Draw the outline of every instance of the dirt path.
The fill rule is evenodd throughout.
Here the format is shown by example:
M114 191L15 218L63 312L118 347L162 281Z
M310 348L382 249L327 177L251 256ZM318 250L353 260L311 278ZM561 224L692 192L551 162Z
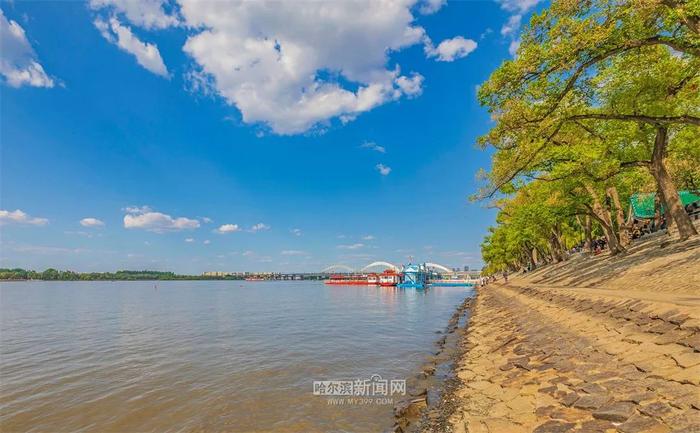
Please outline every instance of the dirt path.
M464 344L467 350L456 368L463 385L455 393L461 405L450 419L454 431L475 433L560 432L700 432L700 321L697 297L692 294L680 294L660 299L648 293L612 293L599 289L570 290L541 288L535 289L494 284L480 290Z

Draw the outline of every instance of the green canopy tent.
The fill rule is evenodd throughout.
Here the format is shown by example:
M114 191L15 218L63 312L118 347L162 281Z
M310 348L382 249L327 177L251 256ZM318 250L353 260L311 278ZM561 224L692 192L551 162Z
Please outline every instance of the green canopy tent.
M632 212L634 218L643 219L649 219L654 218L655 210L655 199L656 193L641 193L637 194L633 194L630 198L630 204ZM679 194L683 207L695 202L700 202L700 196L696 192L686 191L680 191ZM661 213L665 210L661 207Z

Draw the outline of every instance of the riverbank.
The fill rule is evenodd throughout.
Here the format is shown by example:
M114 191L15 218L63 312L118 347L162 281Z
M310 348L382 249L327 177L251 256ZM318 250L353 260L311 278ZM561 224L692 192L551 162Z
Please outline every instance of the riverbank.
M700 241L671 244L660 236L635 245L627 255L613 258L583 257L513 278L506 284L499 282L479 289L467 331L461 343L463 354L455 366L459 384L451 395L443 396L449 421L444 427L427 426L424 431L447 431L476 433L561 432L700 432L700 283Z

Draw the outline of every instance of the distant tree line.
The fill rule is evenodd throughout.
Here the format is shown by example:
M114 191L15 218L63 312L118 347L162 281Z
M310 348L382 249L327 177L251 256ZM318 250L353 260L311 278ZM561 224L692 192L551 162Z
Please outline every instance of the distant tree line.
M64 281L125 280L129 281L138 280L231 280L242 279L242 276L212 276L190 275L179 275L172 272L168 272L145 270L139 271L121 270L114 272L103 272L83 273L67 270L58 270L51 268L47 269L42 272L17 268L12 269L0 268L0 280L49 280Z

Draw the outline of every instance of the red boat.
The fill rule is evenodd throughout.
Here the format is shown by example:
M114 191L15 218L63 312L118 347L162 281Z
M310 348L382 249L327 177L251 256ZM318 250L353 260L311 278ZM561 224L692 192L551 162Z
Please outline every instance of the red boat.
M324 281L325 284L332 285L367 285L369 284L367 275L350 275L336 274L331 276L329 279Z
M400 275L393 270L387 270L379 275L379 285L384 287L395 286L400 282Z
M367 275L367 284L370 285L379 285L379 277L376 273L372 273Z

